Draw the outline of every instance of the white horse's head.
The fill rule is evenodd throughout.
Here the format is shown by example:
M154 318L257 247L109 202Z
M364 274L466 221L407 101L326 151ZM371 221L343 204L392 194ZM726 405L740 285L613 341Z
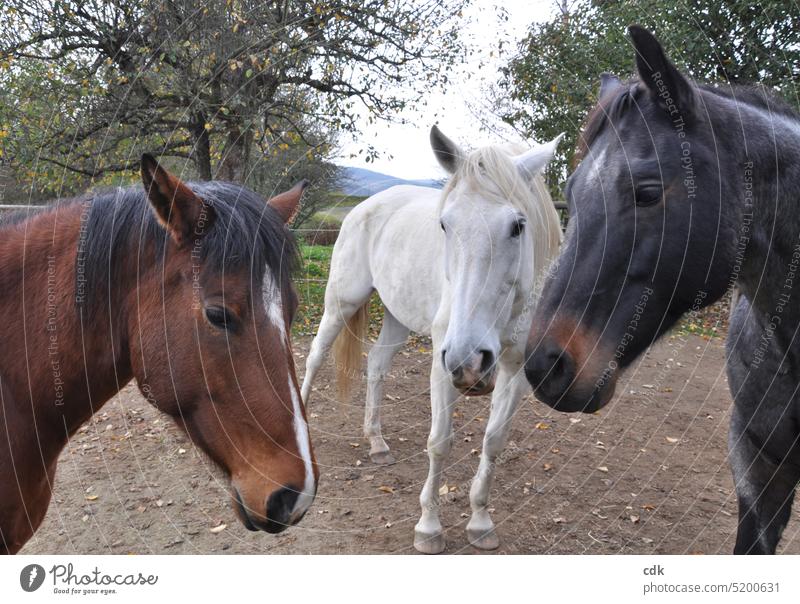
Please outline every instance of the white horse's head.
M528 315L535 297L535 279L553 256L560 240L560 230L555 210L540 173L551 159L561 136L521 153L498 147L484 147L467 155L435 126L431 131L431 144L439 163L452 175L443 193L440 215L441 226L445 234L445 272L447 283L438 317L449 320L441 348L442 361L455 387L466 395L481 395L493 391L496 374L496 365L501 348L519 331L521 340L525 340L527 325L512 325L514 318Z

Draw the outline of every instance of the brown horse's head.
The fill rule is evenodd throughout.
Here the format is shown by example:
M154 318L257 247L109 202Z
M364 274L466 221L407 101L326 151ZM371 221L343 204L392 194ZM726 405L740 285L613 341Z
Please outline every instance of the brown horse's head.
M147 400L176 420L197 444L230 476L234 506L245 527L276 533L300 520L315 497L318 473L298 388L289 334L297 300L289 276L297 251L286 225L297 209L304 183L267 201L239 185L218 182L185 184L164 169L151 156L142 157L142 174L145 190L158 222L167 232L156 255L156 270L140 274L137 290L126 294L132 369ZM159 230L155 221L145 216L143 229Z

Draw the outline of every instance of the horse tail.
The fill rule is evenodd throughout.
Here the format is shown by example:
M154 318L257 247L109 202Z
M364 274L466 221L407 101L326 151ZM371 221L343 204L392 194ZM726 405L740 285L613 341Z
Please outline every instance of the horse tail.
M369 308L370 300L368 299L347 321L345 327L336 338L333 347L333 354L336 371L336 381L338 397L340 401L348 400L352 392L356 377L360 373L363 342L366 337L369 318Z

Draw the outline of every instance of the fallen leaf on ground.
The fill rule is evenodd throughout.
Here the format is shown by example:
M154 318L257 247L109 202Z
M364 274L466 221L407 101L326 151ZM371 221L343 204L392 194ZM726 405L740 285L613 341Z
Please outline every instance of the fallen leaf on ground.
M395 488L390 486L383 485L378 487L378 491L379 490L386 493L394 493L396 489Z
M597 467L597 470L604 473L608 473L609 471L608 467L604 466L601 466Z
M210 529L210 533L217 534L221 532L227 528L227 524L223 523L222 523L217 526Z

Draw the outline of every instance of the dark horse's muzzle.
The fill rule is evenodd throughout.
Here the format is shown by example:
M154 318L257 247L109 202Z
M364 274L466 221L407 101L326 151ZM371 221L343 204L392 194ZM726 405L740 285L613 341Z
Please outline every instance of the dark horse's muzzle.
M529 344L526 354L525 374L538 399L558 411L592 413L600 409L610 401L614 394L616 379L616 367L610 363L604 367L596 368L596 351L588 357L581 357L567 347L562 347L553 337L545 336L535 345Z

